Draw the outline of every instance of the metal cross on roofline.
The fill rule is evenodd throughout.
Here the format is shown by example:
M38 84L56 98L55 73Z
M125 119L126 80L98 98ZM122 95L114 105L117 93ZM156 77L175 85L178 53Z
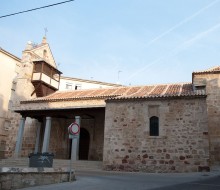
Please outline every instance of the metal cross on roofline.
M46 36L48 31L47 28L44 28L45 34L45 38Z

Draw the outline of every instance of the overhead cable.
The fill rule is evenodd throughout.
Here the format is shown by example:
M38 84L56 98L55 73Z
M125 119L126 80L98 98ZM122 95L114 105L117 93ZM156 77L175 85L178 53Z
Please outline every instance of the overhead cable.
M20 14L33 11L41 9L50 7L62 4L67 3L75 0L67 0L69 1L65 1L57 3L44 6L40 7L27 10L23 11L22 11L15 13L10 14L1 16L0 17L1 18L12 16L19 14Z

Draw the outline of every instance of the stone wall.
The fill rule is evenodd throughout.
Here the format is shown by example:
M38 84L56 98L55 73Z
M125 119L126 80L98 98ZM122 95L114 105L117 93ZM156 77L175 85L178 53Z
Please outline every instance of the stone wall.
M210 162L212 166L218 165L219 167L220 161L220 127L219 123L220 115L220 73L203 73L201 74L194 74L193 81L193 83L197 86L205 86L207 95L207 108L209 133L210 151Z
M67 169L63 169L43 168L8 168L4 167L6 168L0 168L0 189L3 190L8 190L19 189L29 187L44 185L52 184L57 183L68 182L70 177L70 173ZM72 171L71 177L71 181L75 180L75 176L73 172Z
M0 62L1 66L0 73L0 159L6 157L7 147L7 140L10 133L11 127L11 120L10 116L11 112L11 105L12 97L16 88L16 77L20 70L21 65L19 61L19 58L17 58L9 53L0 48Z
M104 112L101 111L99 112L94 113L94 119L92 120L86 120L82 121L82 127L88 130L90 134L90 141L89 156L89 160L93 160L100 161L103 159L103 153L104 135L104 121L105 115L104 117Z
M193 172L205 170L209 170L209 146L207 121L206 102L205 98L201 98L199 99L177 99L156 101L149 101L145 100L135 101L130 100L124 101L109 101L106 106L105 127L104 152L104 159L103 163L104 169L109 170L137 171L150 172ZM149 136L149 118L154 115L159 117L159 136Z
M14 151L17 138L17 134L19 126L19 122L21 115L13 112L16 108L20 108L20 101L30 99L36 98L36 94L32 94L35 89L31 82L33 66L33 60L41 59L45 57L42 57L45 49L49 57L48 57L47 61L51 62L52 65L56 66L48 44L45 42L43 45L33 49L33 44L28 44L29 48L26 48L22 53L22 58L19 64L19 69L15 70L18 75L14 81L13 87L12 84L8 85L10 88L6 88L12 93L6 97L11 97L10 106L8 117L9 125L10 127L7 132L7 137L5 141L2 141L1 134L0 135L0 155L1 153L1 143L4 149L3 151L3 155L5 158L13 156ZM29 118L26 121L21 155L26 157L29 153L34 151L35 142L36 138L36 129L37 131L36 121ZM11 72L13 75L13 79L16 76ZM10 90L12 85L13 90ZM8 76L8 72L4 72L7 74ZM1 128L0 131L1 133Z
M104 112L100 112L96 111L98 112L93 113L94 118L82 118L80 127L86 129L89 133L90 138L88 160L102 160L103 154L104 132ZM50 139L49 152L53 152L55 154L55 158L58 159L69 159L70 157L70 142L67 129L70 124L75 120L72 119L52 118L51 133Z
M5 152L4 151L5 158L12 157L15 149L15 146L17 138L17 134L19 126L19 121L21 117L20 114L19 114L12 112L11 111L10 118L10 124L11 126L9 130L9 134L6 141L6 145Z
M25 123L24 132L23 136L21 152L20 156L27 156L31 153L34 152L36 140L37 130L38 124L37 120L33 119L27 117ZM12 117L11 124L13 126L11 126L9 138L8 136L7 141L5 152L5 156L6 158L11 157L14 155L14 152L17 139L17 135L19 127L19 122L21 117L20 114L12 113L11 119Z
M104 120L105 116L104 109L94 111L90 112L89 110L85 109L84 114L82 112L81 123L80 127L86 129L89 133L90 138L89 149L89 153L88 160L94 160L98 161L102 160L103 156L104 132ZM74 118L57 118L53 117L51 120L51 130L50 135L49 148L48 152L54 153L56 159L70 159L71 143L69 137L68 131L67 129L70 124L74 122ZM26 158L29 154L34 152L35 148L38 127L41 126L40 138L40 142L38 148L38 150L40 153L43 145L44 132L46 123L45 118L43 122L41 123L36 120L27 117L25 122L23 139L22 142L21 156ZM12 157L15 149L15 144L17 137L17 132L19 124L19 120L20 116L17 113L17 117L13 116L12 125L13 123L13 133L8 140L7 149L7 156ZM60 111L63 113L66 111ZM88 114L89 116L85 115Z
M70 120L59 118L52 118L51 129L50 141L49 148L49 152L51 152L55 154L55 158L58 159L69 159L69 145L70 145L68 136L68 132L67 128L72 121ZM42 138L42 145L43 143L43 134L41 134Z

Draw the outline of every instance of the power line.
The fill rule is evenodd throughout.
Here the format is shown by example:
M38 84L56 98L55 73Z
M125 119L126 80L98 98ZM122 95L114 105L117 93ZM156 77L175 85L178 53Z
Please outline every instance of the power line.
M44 6L42 7L35 8L23 11L19 12L6 15L2 16L0 16L0 18L8 17L11 16L24 13L33 11L41 9L50 7L62 4L67 3L75 0L67 0L69 1L65 1L53 4Z

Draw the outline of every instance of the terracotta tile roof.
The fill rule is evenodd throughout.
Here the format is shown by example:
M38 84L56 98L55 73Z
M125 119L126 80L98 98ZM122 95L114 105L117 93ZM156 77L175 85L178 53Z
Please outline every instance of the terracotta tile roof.
M165 92L166 86L167 85L158 85L158 87L157 85L149 95L152 96L161 96L159 95L163 94L164 90Z
M167 89L164 95L168 96L171 95L178 95L180 92L181 86L176 84L172 85L170 85Z
M22 101L22 103L41 102L56 101L60 101L83 100L90 100L99 99L108 100L137 99L152 99L163 98L186 97L205 97L206 95L205 90L195 90L193 89L193 85L188 83L183 83L185 84L176 84L156 85L146 86L122 87L102 89L90 89L84 90L62 91L58 91L50 95L43 97L25 101Z
M193 74L204 74L208 73L206 74L211 73L220 73L220 66L217 66L210 68L206 70L201 71L193 72Z

